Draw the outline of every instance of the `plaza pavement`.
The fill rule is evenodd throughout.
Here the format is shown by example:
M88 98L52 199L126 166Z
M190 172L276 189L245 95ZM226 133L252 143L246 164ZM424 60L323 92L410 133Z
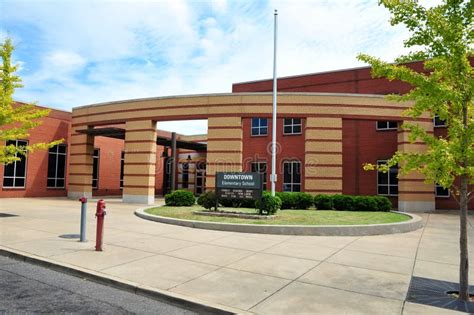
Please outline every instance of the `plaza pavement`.
M88 242L82 244L76 239L59 238L66 234L79 234L80 202L58 198L25 198L21 199L0 199L0 212L18 215L0 218L0 248L50 260L71 267L114 278L127 283L153 288L198 301L232 308L238 312L277 314L311 313L316 314L452 314L456 312L404 302L412 275L454 282L458 281L458 216L454 214L422 214L425 224L422 229L411 233L379 236L349 237L293 236L250 234L193 229L143 220L133 215L137 205L121 203L120 199L107 199L104 252L95 252L95 202L89 201L87 226ZM474 253L474 242L470 241L470 251ZM474 233L471 225L469 235L472 241Z

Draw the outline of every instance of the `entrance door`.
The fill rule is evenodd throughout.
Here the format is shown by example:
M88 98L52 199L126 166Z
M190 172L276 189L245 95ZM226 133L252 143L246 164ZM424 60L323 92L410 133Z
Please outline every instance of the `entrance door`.
M206 165L205 161L200 161L196 164L195 189L195 195L199 196L200 195L204 192L205 188L206 174Z

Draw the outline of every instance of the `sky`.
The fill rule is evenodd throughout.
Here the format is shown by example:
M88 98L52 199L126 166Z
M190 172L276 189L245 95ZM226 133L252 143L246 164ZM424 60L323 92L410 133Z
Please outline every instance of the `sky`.
M363 66L356 58L358 53L363 52L391 61L404 52L403 43L409 33L402 27L390 26L388 10L378 5L378 0L244 0L168 0L151 1L139 0L95 0L0 0L0 40L10 36L15 46L13 60L20 65L19 73L25 86L15 92L14 98L19 101L36 102L41 105L70 111L73 107L109 101L160 96L231 92L232 83L271 78L273 73L273 11L278 8L278 77ZM186 134L206 133L207 121L158 123L158 128Z

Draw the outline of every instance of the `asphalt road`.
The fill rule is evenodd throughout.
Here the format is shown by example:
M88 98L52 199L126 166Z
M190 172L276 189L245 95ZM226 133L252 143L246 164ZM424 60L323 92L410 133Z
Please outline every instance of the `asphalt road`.
M0 314L35 313L70 313L93 314L196 314L191 311L148 298L90 281L35 265L0 256Z

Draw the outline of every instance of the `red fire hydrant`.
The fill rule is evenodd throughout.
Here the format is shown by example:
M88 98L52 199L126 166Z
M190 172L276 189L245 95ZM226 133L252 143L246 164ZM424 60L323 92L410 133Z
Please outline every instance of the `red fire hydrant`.
M97 202L96 218L97 216L97 223L96 244L96 251L102 251L103 232L104 218L106 214L105 208L106 208L105 200L101 199Z

